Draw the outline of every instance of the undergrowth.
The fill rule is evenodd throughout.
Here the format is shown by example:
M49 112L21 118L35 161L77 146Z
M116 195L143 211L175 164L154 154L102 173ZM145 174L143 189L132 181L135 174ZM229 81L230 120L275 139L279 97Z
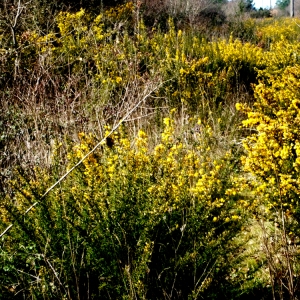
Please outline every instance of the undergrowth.
M298 123L299 23L297 19L227 20L207 26L179 22L175 17L150 25L149 16L140 5L129 3L94 14L82 9L76 12L60 11L53 19L54 25L39 31L35 26L19 27L12 45L4 29L0 31L1 73L0 77L2 109L0 113L1 215L1 233L12 223L14 225L1 237L0 248L0 296L4 299L14 298L57 299L259 299L295 299L299 293L298 229L299 211L298 204L299 142ZM102 144L63 180L59 179L102 140ZM107 134L118 124L122 125L107 138ZM50 190L46 189L59 180L59 184Z

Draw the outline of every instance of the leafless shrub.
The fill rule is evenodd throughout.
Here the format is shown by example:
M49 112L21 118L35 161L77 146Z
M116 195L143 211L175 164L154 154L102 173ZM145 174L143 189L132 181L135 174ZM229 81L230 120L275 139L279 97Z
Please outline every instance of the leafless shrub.
M158 18L164 16L162 15L170 16L174 18L183 19L191 25L198 25L204 23L218 22L222 22L225 20L225 16L222 11L221 8L222 5L208 0L199 0L201 1L193 0L188 1L176 0L156 0L154 1L144 0L144 4L146 8L145 13L146 16L151 16L155 19L153 23L155 25L159 22Z

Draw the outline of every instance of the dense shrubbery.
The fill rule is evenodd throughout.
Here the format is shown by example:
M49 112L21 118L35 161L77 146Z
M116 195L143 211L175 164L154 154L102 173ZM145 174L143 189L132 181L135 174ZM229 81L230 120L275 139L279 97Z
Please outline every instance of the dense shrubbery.
M265 239L272 239L272 243L266 243L268 247L267 253L272 285L286 285L291 297L295 295L299 278L299 261L298 256L299 250L295 243L299 235L299 136L299 109L300 105L299 82L299 65L287 68L276 76L266 74L264 79L256 87L256 101L254 107L250 108L243 107L238 104L238 108L247 111L248 117L242 124L246 127L256 131L252 135L248 136L244 142L244 146L247 152L247 156L243 157L244 169L254 175L256 188L253 192L261 203L261 216L275 223L277 228L268 237L265 231ZM278 279L278 273L282 275Z
M143 11L144 7L130 3L108 9L96 15L84 9L75 12L63 11L55 16L53 25L42 31L38 26L16 27L16 42L13 48L4 25L0 32L1 73L0 77L2 109L0 127L2 199L1 206L1 233L12 221L14 225L1 239L0 257L2 268L0 274L1 299L13 297L44 299L121 299L224 299L271 298L272 290L275 297L294 299L298 292L299 270L297 241L299 234L298 182L299 146L298 119L299 103L299 25L289 20L223 20L209 24L210 36L201 22L190 24L185 17L165 15L153 21L152 16ZM121 127L63 181L44 197L44 192L103 138L134 107L133 113L123 120ZM24 215L25 211L37 201L37 205ZM18 171L13 171L13 164L19 165ZM211 11L201 11L202 16Z
M193 137L194 147L190 148L181 136L174 134L174 121L166 117L164 131L161 136L161 142L150 151L146 134L140 131L132 146L122 131L114 133L114 147L105 146L92 155L62 183L60 187L45 197L25 218L17 216L39 199L43 190L55 179L55 170L60 168L60 161L53 165L50 175L36 169L35 179L28 181L21 173L13 184L16 191L14 203L7 199L5 216L15 216L17 224L10 234L11 238L5 240L1 253L1 263L4 267L1 279L2 293L12 284L11 280L15 278L15 288L22 296L33 295L37 297L74 299L79 294L81 298L116 299L122 298L161 299L168 297L175 299L197 299L202 296L217 298L218 293L230 293L224 284L230 285L229 275L238 242L233 241L245 221L245 212L251 205L243 196L244 183L236 177L237 173L231 163L234 153L227 152L224 156L212 158L209 142L212 132L209 126L204 127L202 132ZM69 168L94 145L94 137L80 134L81 143L69 150L67 157ZM55 152L60 152L62 146L58 145ZM219 281L223 285L214 290Z

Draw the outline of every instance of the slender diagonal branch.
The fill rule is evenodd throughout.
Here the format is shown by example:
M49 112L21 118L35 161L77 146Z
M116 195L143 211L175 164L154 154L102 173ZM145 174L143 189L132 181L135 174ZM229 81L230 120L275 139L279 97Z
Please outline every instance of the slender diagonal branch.
M172 79L165 81L160 84L152 89L139 101L128 111L125 115L113 128L101 141L97 143L91 151L90 151L77 163L59 179L50 187L47 189L45 193L41 196L40 200L41 200L52 190L59 184L75 169L80 165L81 165L83 161L93 153L106 139L107 138L113 134L124 121L141 105L150 95L164 84ZM39 200L33 204L25 211L24 216L29 212L33 209L32 208L39 204ZM1 233L0 238L10 230L13 226L13 224L11 224Z

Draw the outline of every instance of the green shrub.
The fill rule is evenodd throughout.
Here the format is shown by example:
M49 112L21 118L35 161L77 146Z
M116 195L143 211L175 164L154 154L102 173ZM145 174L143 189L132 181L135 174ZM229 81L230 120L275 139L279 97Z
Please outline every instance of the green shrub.
M8 297L11 286L20 297L31 297L48 299L67 298L133 299L137 297L141 299L198 299L202 297L218 299L220 293L225 291L231 283L226 278L231 267L231 260L238 246L234 241L245 221L245 211L251 206L242 194L244 183L237 179L231 164L232 153L212 160L208 140L212 133L211 127L199 125L202 129L195 141L195 149L191 149L179 138L175 137L173 120L166 118L160 143L150 150L146 134L140 131L132 146L122 131L114 134L112 147L104 146L85 160L63 183L40 200L43 191L57 176L55 163L51 173L36 169L35 179L27 179L25 174L19 174L19 179L13 184L17 194L11 199L7 199L1 229L11 220L15 226L2 239L0 258L3 272L1 278L1 297ZM88 135L81 134L81 143L71 148L67 155L70 167L95 144L94 138ZM26 216L21 213L36 201L40 201ZM54 160L62 147L58 145ZM217 292L216 285L221 286Z

